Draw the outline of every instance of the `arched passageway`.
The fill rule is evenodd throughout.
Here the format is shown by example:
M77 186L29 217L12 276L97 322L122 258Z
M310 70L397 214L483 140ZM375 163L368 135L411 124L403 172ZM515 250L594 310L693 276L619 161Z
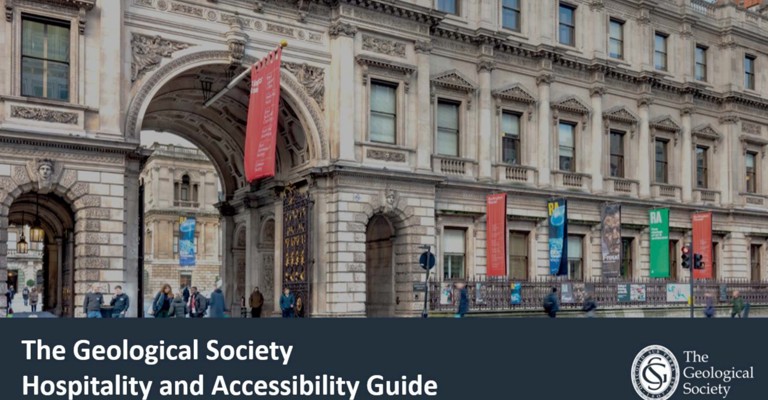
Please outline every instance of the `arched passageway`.
M389 219L383 215L379 214L371 218L368 224L366 232L366 317L391 317L395 315L395 280L394 255L395 231Z

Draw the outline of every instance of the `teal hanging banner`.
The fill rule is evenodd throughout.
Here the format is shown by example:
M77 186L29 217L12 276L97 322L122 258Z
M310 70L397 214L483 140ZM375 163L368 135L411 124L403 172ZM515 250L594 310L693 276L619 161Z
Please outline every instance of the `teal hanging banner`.
M549 200L548 205L549 239L550 267L550 271L551 275L568 275L567 229L567 213L566 198Z
M196 221L195 216L181 219L179 226L179 258L181 266L194 266L196 263L195 244L194 246L195 237Z

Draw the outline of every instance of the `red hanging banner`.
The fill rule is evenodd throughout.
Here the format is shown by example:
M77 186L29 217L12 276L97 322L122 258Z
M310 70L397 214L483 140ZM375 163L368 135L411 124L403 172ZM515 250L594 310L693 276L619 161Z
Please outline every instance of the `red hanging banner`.
M487 268L486 275L490 277L495 276L506 276L507 266L507 198L506 193L487 195L486 232L487 258Z
M244 158L246 179L249 183L255 180L275 176L277 130L280 94L280 73L282 46L270 53L257 64L252 67L250 97L248 112Z
M703 269L694 269L694 279L713 279L712 256L712 212L705 212L703 213L695 213L692 217L692 229L693 253L702 255Z

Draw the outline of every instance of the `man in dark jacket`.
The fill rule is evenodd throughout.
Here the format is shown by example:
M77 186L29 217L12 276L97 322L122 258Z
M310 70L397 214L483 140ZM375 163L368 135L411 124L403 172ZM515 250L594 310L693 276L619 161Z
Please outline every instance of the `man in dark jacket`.
M211 310L209 316L211 318L225 318L225 313L229 311L229 308L227 307L225 298L221 289L217 287L211 295L210 302L210 306Z
M250 296L249 303L251 310L251 314L252 318L260 318L261 314L262 307L264 302L264 297L260 292L258 287L255 287L253 291Z
M282 318L291 318L294 316L295 298L288 287L285 286L283 294L280 299L280 305L282 312Z
M188 287L188 286L185 285L182 292L183 300L185 304L189 302L190 295L190 291Z
M559 300L557 294L557 288L553 286L551 293L545 298L544 303L544 309L550 318L556 318L556 315L559 310Z
M115 286L115 293L110 303L112 307L112 318L124 318L127 312L130 303L129 298L126 294L122 292L122 287L118 285L119 286Z
M469 301L468 290L464 282L459 282L456 286L459 291L459 301L457 313L457 317L463 318L469 310Z
M102 294L98 286L94 285L90 287L90 288L84 299L83 308L84 312L87 316L87 318L102 318L101 311L101 307L104 303Z

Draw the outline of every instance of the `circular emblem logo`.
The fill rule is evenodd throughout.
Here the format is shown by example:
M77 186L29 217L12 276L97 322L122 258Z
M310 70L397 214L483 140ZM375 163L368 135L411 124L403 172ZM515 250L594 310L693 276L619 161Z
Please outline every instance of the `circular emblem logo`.
M637 393L642 399L651 400L665 400L670 398L674 394L680 380L680 371L678 361L672 352L668 349L662 346L656 345L651 345L641 350L635 358L632 365L631 374L632 383Z

